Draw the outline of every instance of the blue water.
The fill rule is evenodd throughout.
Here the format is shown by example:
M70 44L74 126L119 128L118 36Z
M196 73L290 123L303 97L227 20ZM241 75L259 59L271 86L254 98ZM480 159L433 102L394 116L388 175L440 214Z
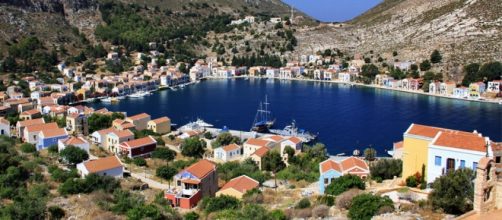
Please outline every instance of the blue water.
M402 135L411 123L416 123L468 131L476 130L496 141L502 140L502 105L494 104L471 102L386 90L362 87L356 87L327 83L252 79L248 80L238 79L236 80L210 80L186 87L177 91L164 90L142 99L126 99L117 104L96 103L91 105L96 108L104 107L114 111L126 111L130 115L143 112L149 113L154 118L162 116L169 116L174 124L182 125L199 117L219 128L227 125L230 129L249 130L253 122L259 104L267 93L273 115L277 118L276 127L282 128L295 119L299 127L319 134L319 141L326 144L331 154L350 153L355 149L362 150L369 146L376 148L379 155L384 155L386 150L391 149L393 142L402 140Z

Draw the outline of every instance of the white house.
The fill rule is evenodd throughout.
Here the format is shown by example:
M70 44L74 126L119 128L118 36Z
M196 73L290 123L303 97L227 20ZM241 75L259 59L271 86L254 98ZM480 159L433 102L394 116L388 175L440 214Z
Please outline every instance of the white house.
M502 90L502 80L496 80L488 82L487 92L500 93Z
M342 82L351 82L351 74L346 72L342 72L338 74L338 80Z
M272 17L271 19L270 17L270 22L274 24L281 23L282 22L282 18L278 17Z
M94 131L91 135L91 139L94 143L99 145L104 146L106 139L107 134L116 130L113 128L106 128L108 129L103 129L98 131Z
M273 68L269 69L267 69L266 72L266 77L269 78L277 78L279 75L279 69Z
M323 76L324 80L332 81L331 80L335 79L335 77L336 71L334 70L326 70L328 71L324 71L324 78Z
M236 144L232 144L225 146L216 148L214 151L214 159L220 160L224 162L231 161L240 158L241 154L241 146L240 146Z
M61 151L65 149L68 145L74 146L86 151L87 152L89 152L89 142L82 137L75 137L71 136L71 137L64 139L62 139L58 140L58 151Z
M323 80L324 78L324 70L319 69L315 69L317 70L314 70L314 79L317 80Z
M454 88L453 92L453 96L457 98L465 98L469 96L469 89L466 87L457 87L459 88Z
M440 90L440 83L438 82L431 82L429 85L429 93L432 94L439 94Z
M47 123L30 125L25 127L23 133L23 141L24 141L31 144L37 144L39 140L39 136L42 131L45 130L51 130L56 129L58 128L57 123L53 122L54 123Z
M280 68L279 74L279 78L284 79L290 79L294 77L293 73L291 69L292 68Z
M477 164L479 160L487 155L491 157L492 156L492 152L489 139L484 137L477 133L461 132L439 132L428 147L428 165L426 174L428 183L431 183L438 177L456 169L465 168L476 170Z
M0 135L4 135L10 137L10 122L3 117L0 117Z
M252 155L255 151L263 147L271 148L272 147L276 144L275 143L270 141L259 139L253 138L249 138L243 145L243 153L244 157L248 157Z
M109 176L117 178L123 178L123 172L124 168L117 156L108 156L110 157L101 158L94 160L90 160L77 164L77 169L82 178L90 174L96 174L102 176Z
M297 137L290 137L284 140L280 143L280 147L281 155L284 153L284 149L288 146L294 149L295 151L300 152L302 151L302 147L303 143L301 139Z

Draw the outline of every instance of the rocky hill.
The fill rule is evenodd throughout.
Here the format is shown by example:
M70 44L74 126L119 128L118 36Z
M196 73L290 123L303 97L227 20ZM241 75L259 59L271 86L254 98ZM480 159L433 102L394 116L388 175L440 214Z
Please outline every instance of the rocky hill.
M440 50L443 55L446 68L451 70L454 65L470 62L481 62L493 60L502 60L502 0L384 0L381 4L349 22L342 24L324 24L317 27L298 31L297 36L299 44L295 54L310 53L329 48L337 48L354 53L367 54L371 51L393 61L396 57L392 56L393 51L399 52L397 58L401 60L420 60L428 58L434 49Z

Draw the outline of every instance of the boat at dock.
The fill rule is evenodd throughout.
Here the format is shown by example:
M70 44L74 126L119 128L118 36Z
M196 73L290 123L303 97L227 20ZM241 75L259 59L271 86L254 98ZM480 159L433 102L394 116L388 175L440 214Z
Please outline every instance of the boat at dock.
M268 107L270 104L268 100L267 96L265 96L265 102L261 103L260 101L259 107L252 126L251 131L262 132L266 132L271 128L272 128L275 123L275 118L272 117L272 114ZM262 107L265 106L265 108Z
M196 119L198 120L190 122L185 125L181 126L178 130L182 131L197 130L203 130L204 128L208 128L213 127L213 125L206 122L199 118Z
M118 103L119 101L120 100L116 97L108 97L100 100L102 101L100 102L107 103Z
M317 135L304 130L305 129L301 129L296 126L296 122L294 119L291 124L286 126L285 127L285 128L281 130L279 129L270 129L269 132L275 134L283 136L294 136L300 138L303 142L308 143L314 141L317 137Z
M141 98L150 94L150 92L144 91L139 91L135 93L129 95L129 97L134 98Z

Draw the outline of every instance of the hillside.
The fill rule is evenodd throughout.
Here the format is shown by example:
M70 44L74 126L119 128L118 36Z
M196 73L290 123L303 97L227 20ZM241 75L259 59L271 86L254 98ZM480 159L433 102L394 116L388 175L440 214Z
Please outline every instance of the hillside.
M483 62L493 60L502 60L502 0L385 0L384 2L349 22L342 25L322 25L314 29L300 30L297 35L299 43L297 54L313 52L333 47L349 51L353 54L368 54L370 50L391 62L395 59L406 60L426 60L434 49L440 50L444 58L446 70L457 69L452 67L469 62ZM395 57L391 56L393 51L397 51L399 55Z

